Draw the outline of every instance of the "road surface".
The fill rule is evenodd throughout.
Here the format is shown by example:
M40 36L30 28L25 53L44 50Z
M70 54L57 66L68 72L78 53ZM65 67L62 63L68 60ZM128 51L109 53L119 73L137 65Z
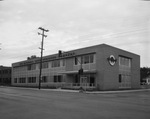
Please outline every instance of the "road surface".
M4 87L0 87L0 119L150 119L150 91L134 92L123 93L103 94L90 94L70 92L59 92L47 90L29 89L22 88Z

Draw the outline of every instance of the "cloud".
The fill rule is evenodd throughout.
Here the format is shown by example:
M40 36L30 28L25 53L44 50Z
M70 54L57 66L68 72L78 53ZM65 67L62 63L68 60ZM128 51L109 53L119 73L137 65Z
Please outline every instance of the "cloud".
M45 49L44 54L47 55L55 53L59 50L70 50L103 43L107 43L111 45L131 51L135 53L139 54L144 57L142 53L143 53L148 49L143 48L147 41L150 37L150 20L149 16L150 12L150 8L148 3L137 0L73 0L13 0L7 0L1 4L0 13L0 42L2 42L2 52L6 59L10 56L14 57L20 57L26 59L26 57L34 54L39 56L40 52L37 47L40 47L41 37L36 34L39 32L38 27L44 27L45 29L49 29L48 36L44 41L44 47ZM138 51L138 47L142 47L140 52ZM141 63L144 64L144 62Z
M26 22L20 23L22 22L17 22L11 21L13 22L6 22L1 25L0 30L1 35L0 36L1 41L2 45L2 50L1 52L5 53L5 56L9 57L11 55L16 56L14 55L18 56L23 54L27 54L32 55L31 51L35 49L39 49L38 48L40 44L40 41L41 39L38 40L37 34L38 28L39 27L41 23L39 22L30 22L24 23Z

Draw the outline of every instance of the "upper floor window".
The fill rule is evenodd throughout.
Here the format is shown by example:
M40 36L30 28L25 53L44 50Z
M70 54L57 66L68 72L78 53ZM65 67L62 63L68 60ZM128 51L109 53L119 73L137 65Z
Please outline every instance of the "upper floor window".
M60 67L60 60L55 60L54 62L53 60L51 66L54 67Z
M85 55L80 57L76 57L75 60L75 65L81 64L82 63L83 64L94 63L94 54L88 54L90 55Z
M35 70L36 68L36 64L31 64L27 66L27 70Z
M62 66L65 66L66 62L66 60L64 58L62 61Z
M48 68L48 62L44 62L43 64L42 62L42 68L45 69L43 68Z
M119 56L119 65L130 67L131 67L131 59L129 58Z
M77 65L81 64L81 57L75 57L74 64Z

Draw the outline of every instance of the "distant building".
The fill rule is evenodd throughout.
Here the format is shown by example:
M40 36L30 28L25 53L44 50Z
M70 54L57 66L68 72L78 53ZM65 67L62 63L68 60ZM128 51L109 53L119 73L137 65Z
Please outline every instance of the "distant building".
M58 87L72 89L79 89L81 86L87 90L110 90L129 89L133 89L140 88L140 56L111 46L104 44L100 44L102 45L98 45L79 49L65 52L61 52L60 50L58 54L43 56L42 73L42 80L41 87L57 88ZM12 85L17 86L31 86L38 87L39 83L39 68L40 58L32 58L27 60L18 62L12 64Z
M11 67L0 66L0 85L10 85L11 83Z
M143 79L145 81L144 84L149 85L150 85L150 76L147 77Z

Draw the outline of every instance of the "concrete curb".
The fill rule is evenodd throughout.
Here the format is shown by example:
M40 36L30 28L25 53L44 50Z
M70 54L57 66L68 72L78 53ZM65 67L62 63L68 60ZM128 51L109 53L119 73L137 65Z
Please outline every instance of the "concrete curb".
M102 91L88 92L85 93L89 94L108 94L111 93L109 94L114 93L123 93L136 92L146 91L150 91L150 89L140 89L136 90L127 90L113 91Z
M39 89L42 91L48 91L63 92L78 93L93 94L105 94L118 93L122 93L137 92L146 91L150 91L150 89L144 89L130 90L125 90L111 91L85 91L81 92L78 90L72 90L58 89ZM1 87L14 88L25 89L29 90L27 89L32 90L40 90L36 88L31 88L17 87L12 87L4 86L0 86Z

